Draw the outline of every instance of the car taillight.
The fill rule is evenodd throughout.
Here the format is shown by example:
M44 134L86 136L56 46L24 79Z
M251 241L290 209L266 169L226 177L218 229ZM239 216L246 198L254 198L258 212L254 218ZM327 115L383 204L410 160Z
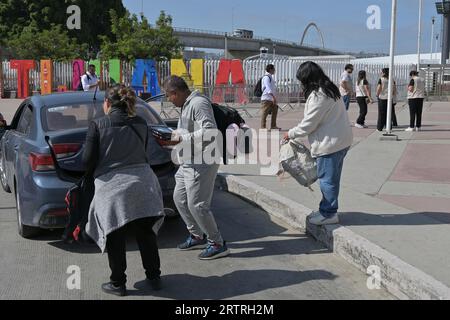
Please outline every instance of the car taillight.
M69 214L66 208L63 208L59 209L52 209L48 211L47 216L60 217L68 216Z
M167 145L164 143L168 141L167 140L163 140L156 137L155 138L156 142L164 149L171 150L175 148L174 146Z
M73 143L69 143L65 144L55 144L53 145L53 149L56 155L56 158L59 159L70 157L75 155L81 148L81 144Z
M32 170L35 171L39 172L44 171L51 171L55 170L54 162L50 154L44 154L30 153L29 158L29 160Z

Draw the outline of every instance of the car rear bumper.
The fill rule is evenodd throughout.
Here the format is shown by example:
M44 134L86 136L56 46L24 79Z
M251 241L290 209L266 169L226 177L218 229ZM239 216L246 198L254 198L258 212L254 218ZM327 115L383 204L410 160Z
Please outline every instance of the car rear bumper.
M68 215L66 208L65 197L68 191L73 185L73 183L63 181L57 177L56 173L34 173L29 182L25 183L20 196L22 217L22 223L25 225L49 229L63 228L67 225L68 219ZM175 165L162 171L155 170L162 192L165 207L176 209L173 200L173 194L175 186L175 174L178 168Z

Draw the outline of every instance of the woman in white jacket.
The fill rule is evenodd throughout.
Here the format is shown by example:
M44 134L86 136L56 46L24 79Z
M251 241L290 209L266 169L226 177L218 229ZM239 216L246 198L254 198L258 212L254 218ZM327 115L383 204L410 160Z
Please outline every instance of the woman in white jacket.
M302 64L297 72L297 78L302 84L307 101L305 107L304 118L300 124L287 132L284 139L293 139L308 136L311 147L311 155L317 159L317 168L321 191L323 195L318 211L310 215L309 222L315 225L334 224L338 223L338 200L341 174L345 157L353 141L353 136L348 115L338 88L325 74L319 65L313 62L309 61Z

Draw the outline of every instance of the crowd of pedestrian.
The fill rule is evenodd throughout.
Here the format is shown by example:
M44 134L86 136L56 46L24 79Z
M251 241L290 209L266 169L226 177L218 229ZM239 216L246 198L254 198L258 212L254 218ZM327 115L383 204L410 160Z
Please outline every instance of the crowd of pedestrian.
M131 231L136 238L147 280L154 290L161 289L161 270L157 239L157 233L164 219L163 201L158 180L149 164L147 145L149 132L145 120L136 114L136 97L133 89L120 85L114 85L107 90L103 106L104 116L91 122L87 134L83 160L88 172L92 172L95 180L95 193L90 208L86 232L103 252L107 251L111 272L110 281L101 286L104 292L121 296L126 295L126 234ZM322 197L318 210L308 217L309 223L316 225L335 224L339 222L338 203L341 176L345 158L353 142L353 135L348 114L351 99L355 97L360 110L355 124L355 128L367 128L366 119L369 107L374 102L366 70L360 70L355 84L352 77L354 66L350 64L346 65L338 86L333 83L318 64L308 61L301 65L296 75L302 86L306 101L303 120L283 136L286 141L308 136L312 157L316 159L318 176ZM192 91L181 77L171 76L164 83L165 94L168 100L181 110L178 125L171 138L163 143L173 147L184 145L190 146L193 153L182 159L175 177L176 183L173 199L188 232L186 240L178 245L179 251L200 249L199 260L211 260L228 256L230 251L210 208L219 164L204 162L204 155L211 152L212 145L201 138L208 130L218 129L211 101L197 90ZM278 104L274 65L270 64L261 80L261 128L266 129L267 116L271 115L270 130L280 130L277 125ZM408 91L411 121L407 131L420 130L424 96L424 82L416 71L412 71ZM377 130L382 131L386 125L389 94L389 69L384 68L377 83L378 113ZM97 90L98 84L94 66L90 66L88 72L81 77L81 85L85 91ZM395 113L397 90L394 80L392 96L392 126L398 125ZM0 127L3 120L0 114ZM196 161L199 154L201 161Z

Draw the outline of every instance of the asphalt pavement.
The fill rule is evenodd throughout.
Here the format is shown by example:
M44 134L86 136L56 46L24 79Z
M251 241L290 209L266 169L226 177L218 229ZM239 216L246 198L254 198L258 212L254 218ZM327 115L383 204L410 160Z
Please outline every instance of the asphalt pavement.
M143 280L145 278L136 244L130 236L127 255L128 263L128 299L259 299L266 300L291 299L393 299L384 289L369 290L367 286L367 276L327 249L323 245L237 197L217 189L213 201L213 208L222 232L233 253L228 257L212 261L202 261L197 258L199 251L178 252L175 246L188 235L180 218L166 221L159 235L159 241L162 270L163 290L156 292L147 287ZM109 273L107 258L94 246L66 245L60 241L61 231L46 231L36 238L29 241L18 236L14 196L0 191L0 300L7 299L120 299L104 294L100 289L101 283L108 281ZM77 281L76 276L78 267L80 289L76 289Z

